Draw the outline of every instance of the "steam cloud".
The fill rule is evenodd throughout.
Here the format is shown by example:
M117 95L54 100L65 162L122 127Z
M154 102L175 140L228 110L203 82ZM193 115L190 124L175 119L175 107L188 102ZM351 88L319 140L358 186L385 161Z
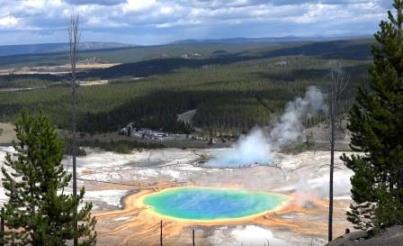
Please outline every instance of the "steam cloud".
M314 87L309 87L306 92L304 98L299 97L287 104L285 111L269 134L265 134L263 130L259 128L255 128L246 136L241 136L237 143L234 144L231 149L227 150L206 163L208 166L217 167L239 167L257 164L266 165L272 163L274 155L284 146L297 140L303 130L302 118L309 113L326 112L326 106L324 102L324 96L318 88Z
M234 144L231 149L227 150L222 154L207 162L207 166L218 167L240 167L256 163L262 164L264 163L266 164L272 162L270 151L271 147L270 143L262 130L256 127L251 133L246 136L241 136L237 143Z

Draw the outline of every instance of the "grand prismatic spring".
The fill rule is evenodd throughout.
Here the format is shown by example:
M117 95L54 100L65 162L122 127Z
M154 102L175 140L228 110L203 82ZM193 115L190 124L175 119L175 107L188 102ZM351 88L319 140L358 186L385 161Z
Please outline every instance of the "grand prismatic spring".
M288 197L284 195L264 192L254 192L232 189L223 189L199 187L185 187L179 188L167 189L157 193L154 193L144 197L143 202L146 206L150 207L151 211L161 216L168 217L172 219L183 220L204 221L229 220L240 219L252 216L255 216L278 209L284 205L287 201Z

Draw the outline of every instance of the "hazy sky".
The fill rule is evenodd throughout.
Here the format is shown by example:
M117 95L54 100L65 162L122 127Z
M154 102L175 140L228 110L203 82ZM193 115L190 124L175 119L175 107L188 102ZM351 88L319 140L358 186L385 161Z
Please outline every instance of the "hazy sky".
M42 43L47 42L65 42L67 38L67 25L72 12L80 13L82 25L82 41L110 41L139 44L157 44L186 39L202 39L244 37L313 36L354 35L371 34L376 31L379 21L386 17L386 12L391 6L392 0L0 0L0 44Z

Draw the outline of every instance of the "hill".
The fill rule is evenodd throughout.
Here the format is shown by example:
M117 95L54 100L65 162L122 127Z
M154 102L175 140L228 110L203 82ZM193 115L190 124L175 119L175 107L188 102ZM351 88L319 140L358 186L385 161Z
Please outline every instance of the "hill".
M47 43L43 44L36 44L14 45L8 45L0 46L0 56L5 56L26 55L33 55L53 53L59 53L68 51L69 47L67 43ZM95 50L99 50L115 48L119 48L128 47L133 46L131 45L118 43L94 42L81 42L79 48L82 51Z
M176 58L168 58L147 60L134 63L128 63L101 70L97 70L81 75L84 76L106 78L120 77L125 76L142 77L159 74L169 73L177 69L190 68L190 69L201 68L205 66L220 65L226 65L240 62L255 61L287 56L302 56L319 58L329 60L348 59L364 61L370 59L370 39L358 40L348 41L344 40L338 41L303 43L293 43L293 45L273 46L257 49L252 49L241 52L231 53L227 52L218 54L213 53L207 58L192 59L180 57Z
M84 70L79 73L80 80L106 80L106 85L79 88L80 103L79 115L81 131L92 133L115 132L130 122L135 122L137 126L174 132L189 132L189 126L177 121L177 115L188 111L197 109L192 122L194 127L202 130L201 134L226 135L235 135L244 132L257 125L265 126L275 119L288 101L295 97L303 94L307 86L315 85L327 92L330 72L337 62L348 75L351 82L343 98L345 105L351 104L357 85L366 84L369 63L371 39L354 39L320 42L269 43L229 44L190 44L126 48L110 50L81 52L80 60L90 56L122 64L107 68ZM69 127L69 98L70 90L59 82L70 79L68 74L55 75L49 74L0 76L0 87L14 86L32 86L34 82L41 85L38 89L29 91L0 93L0 121L12 121L20 109L25 107L32 108L42 107L61 128ZM62 62L62 55L28 56L29 63L36 64L44 62ZM309 125L320 122L324 118L316 118L305 121Z

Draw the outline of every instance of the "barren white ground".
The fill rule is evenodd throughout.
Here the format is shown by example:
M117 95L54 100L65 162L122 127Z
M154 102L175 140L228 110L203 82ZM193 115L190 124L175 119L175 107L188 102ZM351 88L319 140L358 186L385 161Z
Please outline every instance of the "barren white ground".
M206 186L219 187L231 185L251 190L296 193L298 202L305 203L314 198L326 199L328 195L329 161L329 152L320 151L316 152L306 152L295 155L278 154L277 167L271 166L258 166L240 169L234 168L221 169L205 168L200 162L201 157L210 157L226 149L166 149L135 151L126 155L104 152L92 149L87 149L87 156L78 158L78 167L79 185L87 188L86 199L93 202L95 211L120 209L121 199L130 193L138 191L133 182L140 183L145 186L165 181ZM251 224L246 224L239 226L224 226L215 228L205 239L212 245L267 245L268 241L272 245L325 245L325 238L315 238L298 235L288 231L280 231ZM335 199L349 200L350 195L350 177L353 173L345 167L338 158L342 153L337 152L336 157L335 184ZM5 154L14 150L10 147L0 147L0 163L3 164ZM2 204L7 198L4 193L4 189L0 186L0 200ZM63 162L70 169L71 158L66 157ZM108 184L123 184L112 190ZM131 218L119 218L123 221Z

